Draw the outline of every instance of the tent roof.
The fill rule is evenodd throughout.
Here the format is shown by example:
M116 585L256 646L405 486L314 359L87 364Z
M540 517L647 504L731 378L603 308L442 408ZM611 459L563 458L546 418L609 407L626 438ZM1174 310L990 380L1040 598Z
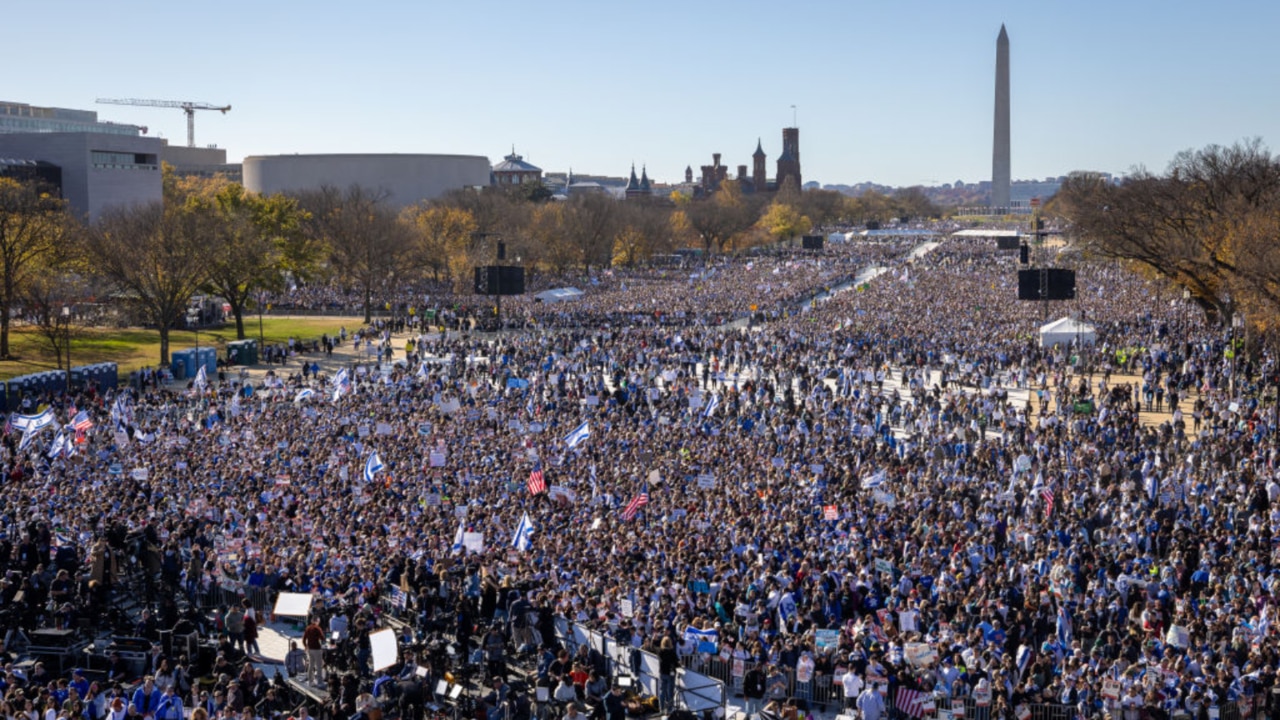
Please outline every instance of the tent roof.
M553 302L578 299L585 294L581 290L571 287L552 289L540 292L534 295L535 299L545 302Z
M1040 333L1096 333L1096 328L1089 324L1070 317L1065 317L1049 323L1040 328Z
M968 238L1014 238L1019 237L1023 234L1018 230L992 229L967 229L952 233L951 237Z

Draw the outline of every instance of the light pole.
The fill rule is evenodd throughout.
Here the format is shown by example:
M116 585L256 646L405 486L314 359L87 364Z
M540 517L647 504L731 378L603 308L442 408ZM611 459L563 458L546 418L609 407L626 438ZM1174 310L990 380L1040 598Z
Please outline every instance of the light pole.
M66 370L66 382L67 392L70 393L71 389L71 355L70 330L71 310L70 306L63 305L61 309L61 315L64 326L64 337L66 349L66 359L67 363Z
M265 291L260 290L258 294L258 313L259 319L260 341L258 352L263 352L265 346L263 326L263 307L265 300Z

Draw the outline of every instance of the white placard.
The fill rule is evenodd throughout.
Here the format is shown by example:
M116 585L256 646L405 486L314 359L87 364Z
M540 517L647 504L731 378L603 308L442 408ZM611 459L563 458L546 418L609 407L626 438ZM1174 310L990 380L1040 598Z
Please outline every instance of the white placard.
M475 532L463 532L463 546L469 552L480 554L484 553L484 534Z
M308 617L313 598L310 593L295 593L281 592L278 596L273 612L275 616L294 617Z
M398 656L398 646L395 631L388 628L368 634L372 653L373 671L377 672L395 664Z
M388 436L392 434L392 428L390 424L385 422L378 422L376 425L376 434L381 435L386 435Z

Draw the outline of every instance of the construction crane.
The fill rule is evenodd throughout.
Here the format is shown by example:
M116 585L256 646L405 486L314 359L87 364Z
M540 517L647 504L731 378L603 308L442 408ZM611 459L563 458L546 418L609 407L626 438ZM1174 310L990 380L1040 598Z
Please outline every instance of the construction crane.
M99 104L108 104L153 107L176 108L183 110L187 119L187 125L188 147L195 147L194 138L194 119L196 110L215 110L224 114L231 110L231 105L221 106L201 102L136 99L118 99L100 98L95 101Z

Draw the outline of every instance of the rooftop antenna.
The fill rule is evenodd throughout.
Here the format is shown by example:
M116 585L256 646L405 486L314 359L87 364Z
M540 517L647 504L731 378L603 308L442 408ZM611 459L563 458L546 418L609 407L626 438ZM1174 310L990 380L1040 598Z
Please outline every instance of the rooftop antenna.
M789 107L793 110L793 123L792 127L798 127L797 122L797 106L793 104Z

